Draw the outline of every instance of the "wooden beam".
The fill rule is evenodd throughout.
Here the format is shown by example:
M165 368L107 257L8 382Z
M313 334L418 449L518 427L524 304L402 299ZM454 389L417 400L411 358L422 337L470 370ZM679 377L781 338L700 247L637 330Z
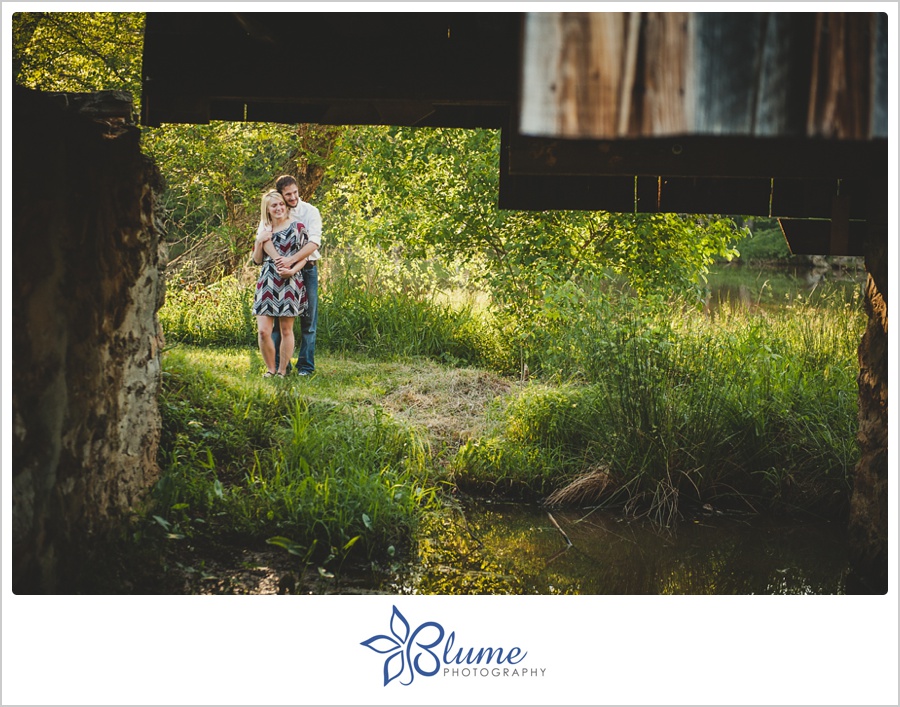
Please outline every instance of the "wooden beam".
M774 179L773 186L771 216L790 218L831 218L835 198L839 196L847 200L847 219L865 220L867 213L868 193L867 182L862 180L814 180Z
M468 112L459 114L471 124L471 113L482 107L491 115L499 105L508 111L516 100L521 13L458 13L436 12L393 13L297 12L259 13L186 13L147 13L144 49L143 125L154 126L166 122L191 122L192 111L183 109L178 102L201 98L220 105L231 103L259 105L260 115L291 115L296 104L321 105L334 121L418 125L429 112L432 104L467 106ZM421 109L371 113L371 106L412 106L419 103Z
M660 186L660 177L645 176L639 175L636 181L636 211L642 213L654 213L659 212Z
M835 179L825 180L805 180L776 178L773 182L773 192L771 210L771 217L802 218L829 218L831 214L831 203L838 190L839 180Z
M502 209L539 211L548 210L573 210L606 211L620 213L635 213L635 177L582 177L578 176L549 178L528 175L516 176L501 172L498 206Z
M548 178L544 175L513 175L509 169L509 142L511 131L505 128L501 133L499 194L498 205L501 209L538 211L545 210L598 210L622 213L634 213L636 206L636 178L632 176L565 175Z
M792 254L855 256L861 256L865 254L864 250L867 231L866 221L848 220L845 225L836 228L844 233L836 233L832 221L828 219L818 220L796 219L778 219L781 228Z
M146 91L141 100L142 124L146 126L160 125L156 123L147 122L147 115L166 115L165 121L171 123L208 124L210 120L210 102L208 96L198 93L188 93L184 94L165 91L151 91L148 95ZM145 80L145 87L148 85Z
M848 250L849 238L849 219L850 201L847 196L836 195L832 201L831 227L829 249L829 254L837 254L844 253Z
M771 181L766 179L718 178L700 178L660 177L659 211L674 213L743 215L750 216L768 216L771 188Z
M748 216L769 216L770 180L629 177L623 176L569 176L511 175L508 170L501 168L499 208L529 210L598 210L622 213L661 213L724 214Z
M781 178L804 179L867 179L874 175L887 174L887 140L852 141L729 137L682 137L622 140L573 140L533 137L510 133L509 168L511 174L584 175L594 174L699 177Z

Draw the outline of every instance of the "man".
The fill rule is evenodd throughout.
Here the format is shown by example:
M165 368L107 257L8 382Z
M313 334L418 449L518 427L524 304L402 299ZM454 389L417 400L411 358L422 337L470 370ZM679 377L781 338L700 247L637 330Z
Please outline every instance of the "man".
M297 373L302 376L309 376L315 372L315 346L317 319L318 279L317 261L320 257L319 248L321 244L322 223L320 214L317 208L299 198L299 187L295 178L289 175L282 175L276 180L275 187L284 199L289 209L290 220L299 222L301 230L305 229L310 241L295 255L286 259L288 267L308 257L308 261L301 271L307 294L308 308L305 314L300 317L301 325L301 337L297 362ZM276 370L279 363L280 333L277 319L272 334L276 355ZM290 361L286 369L290 372ZM262 225L257 236L261 235Z

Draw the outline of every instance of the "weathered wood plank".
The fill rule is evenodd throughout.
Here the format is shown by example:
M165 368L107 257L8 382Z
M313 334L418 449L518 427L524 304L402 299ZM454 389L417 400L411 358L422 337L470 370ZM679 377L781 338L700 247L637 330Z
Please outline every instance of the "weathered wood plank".
M594 70L595 66L620 66L620 60L623 54L624 27L628 16L623 14L608 21L600 21L599 17L590 13L565 13L561 19L561 28L564 54L561 58L561 80L558 89L560 103L563 108L560 114L560 129L567 134L613 128L617 122L622 78L621 71L600 73Z
M816 19L816 28L812 61L807 134L841 138L857 138L867 136L870 131L871 96L874 92L872 72L873 56L873 36L876 32L875 19L871 13L818 13Z
M644 46L654 46L652 53L645 50L638 62L645 69L639 75L640 82L632 93L632 99L635 104L634 111L641 119L638 125L633 124L628 136L635 137L647 135L670 135L690 132L694 119L694 101L690 99L690 69L691 25L689 13L646 13L642 25L643 36L641 40Z
M551 137L607 139L674 135L799 136L860 140L886 136L885 104L886 36L877 13L529 13L525 20L519 130L526 135Z

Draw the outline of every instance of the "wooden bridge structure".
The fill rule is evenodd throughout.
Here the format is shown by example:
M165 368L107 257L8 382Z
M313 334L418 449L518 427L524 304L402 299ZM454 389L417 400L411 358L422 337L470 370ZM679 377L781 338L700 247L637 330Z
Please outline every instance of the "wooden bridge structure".
M145 40L142 123L149 126L222 120L500 129L502 138L499 206L515 210L578 209L630 212L710 213L779 218L792 252L862 256L868 231L884 238L887 201L887 18L877 13L148 13Z

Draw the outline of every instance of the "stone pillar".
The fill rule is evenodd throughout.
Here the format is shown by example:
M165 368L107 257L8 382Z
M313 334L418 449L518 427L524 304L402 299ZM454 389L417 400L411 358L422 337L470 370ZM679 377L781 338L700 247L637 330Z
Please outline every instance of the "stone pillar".
M12 391L13 460L12 505L13 589L16 593L78 592L79 573L85 558L105 541L120 536L159 474L156 457L160 428L158 405L162 337L156 314L164 298L160 241L162 222L155 197L162 184L156 166L140 153L138 128L130 124L131 96L106 92L95 96L53 96L15 87L13 100L12 337L13 374Z
M849 533L851 572L846 586L849 593L885 593L888 589L888 305L887 195L886 183L874 183L870 189L874 204L870 206L870 217L867 222L866 266L868 273L865 297L865 308L868 315L868 324L859 348L859 420L858 441L860 445L861 458L856 468L849 523Z

